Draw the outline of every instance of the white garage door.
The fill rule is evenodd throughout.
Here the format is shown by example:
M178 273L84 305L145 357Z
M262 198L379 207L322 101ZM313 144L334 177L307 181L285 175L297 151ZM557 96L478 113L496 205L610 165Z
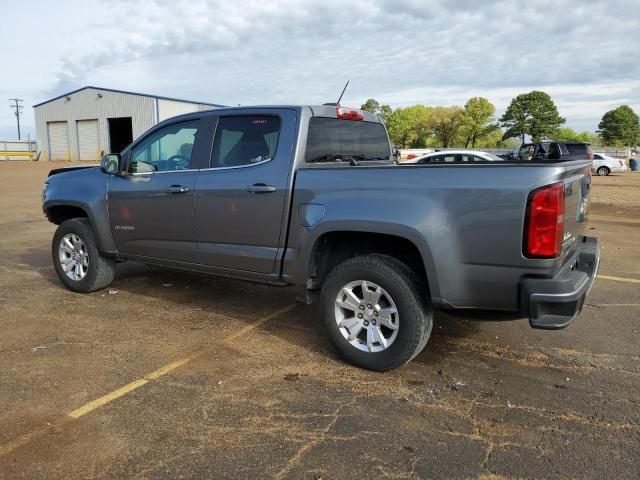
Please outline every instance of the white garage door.
M47 122L49 145L49 160L70 160L69 155L69 144L68 127L67 122Z
M79 160L86 161L98 161L99 159L98 120L79 120L77 123L78 147Z

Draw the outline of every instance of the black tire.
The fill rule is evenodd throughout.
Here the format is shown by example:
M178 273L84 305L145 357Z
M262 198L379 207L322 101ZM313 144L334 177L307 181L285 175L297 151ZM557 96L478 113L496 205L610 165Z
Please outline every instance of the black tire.
M607 176L610 174L610 170L608 167L602 166L597 169L597 174L600 176Z
M54 266L60 280L68 289L76 292L85 293L103 289L112 283L115 275L116 263L113 259L102 256L98 249L94 234L87 218L75 218L65 221L59 225L54 235L52 243L52 257ZM81 239L85 246L88 254L88 264L85 276L79 280L70 279L63 269L59 252L59 247L63 237L68 234L75 234Z
M387 371L398 367L411 360L423 350L431 333L433 318L432 308L427 288L415 272L405 264L390 256L374 254L351 258L343 262L329 273L323 284L321 292L321 316L331 342L343 358L356 366L375 371ZM376 352L362 351L351 344L342 334L336 320L335 311L335 302L338 295L345 285L359 280L364 280L375 283L384 289L393 299L398 311L398 323L397 338L386 349Z

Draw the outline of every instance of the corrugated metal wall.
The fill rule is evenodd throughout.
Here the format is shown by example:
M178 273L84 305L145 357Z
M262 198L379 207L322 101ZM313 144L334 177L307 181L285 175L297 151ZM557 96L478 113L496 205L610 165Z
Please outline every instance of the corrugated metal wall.
M47 122L66 121L69 128L69 160L78 161L78 137L76 127L78 120L98 120L99 142L100 151L109 151L109 143L107 118L122 117L132 117L132 126L134 139L155 124L155 98L91 89L86 89L39 106L34 109L35 114L36 132L39 148L41 152L41 160L49 160L47 129Z
M158 122L175 115L212 108L207 105L169 100L146 96L90 88L85 89L34 108L38 147L41 152L40 160L50 160L50 155L47 123L53 122L66 121L68 126L69 150L67 157L70 161L78 161L79 155L78 134L77 129L78 121L87 120L97 120L99 137L98 148L108 154L110 148L107 118L132 117L133 138L135 139Z

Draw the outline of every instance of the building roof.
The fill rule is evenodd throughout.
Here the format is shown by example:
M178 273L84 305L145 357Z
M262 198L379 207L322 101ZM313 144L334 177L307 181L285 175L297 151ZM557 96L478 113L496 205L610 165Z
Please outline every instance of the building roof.
M206 105L214 107L224 107L225 105L214 104L205 102L188 100L163 96L134 92L121 90L91 86L86 86L66 93L40 103L33 105L33 109L40 106L87 89L91 89L125 94L148 97L179 102Z

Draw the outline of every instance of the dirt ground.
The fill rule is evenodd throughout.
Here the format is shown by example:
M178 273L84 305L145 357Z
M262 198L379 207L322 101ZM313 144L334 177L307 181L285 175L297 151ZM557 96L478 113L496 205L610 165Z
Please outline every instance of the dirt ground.
M50 264L50 241L56 226L47 223L40 210L41 183L51 165L0 161L0 479L46 479L129 478L144 479L261 478L322 479L375 478L640 478L640 173L594 178L589 230L602 241L601 274L579 319L564 331L533 331L526 320L506 321L502 314L436 313L434 331L425 351L404 368L383 374L359 370L339 360L322 334L316 306L295 305L295 291L154 269L136 264L123 264L111 289L82 296L63 289Z

